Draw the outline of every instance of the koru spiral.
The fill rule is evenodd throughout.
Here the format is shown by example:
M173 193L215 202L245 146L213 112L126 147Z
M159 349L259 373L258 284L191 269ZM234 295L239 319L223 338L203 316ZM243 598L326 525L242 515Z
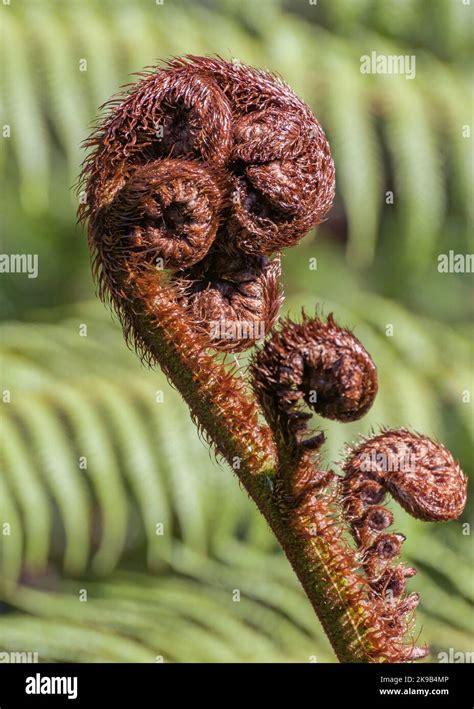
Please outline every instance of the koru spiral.
M312 226L323 220L333 201L335 185L334 167L326 136L309 108L276 75L222 59L191 56L174 60L143 75L125 96L108 102L109 113L85 145L94 150L85 162L81 186L84 198L79 217L89 222L89 236L103 293L108 293L126 325L131 302L145 282L164 277L196 329L206 336L210 347L226 351L242 351L263 339L276 320L282 299L279 282L281 249L296 244Z

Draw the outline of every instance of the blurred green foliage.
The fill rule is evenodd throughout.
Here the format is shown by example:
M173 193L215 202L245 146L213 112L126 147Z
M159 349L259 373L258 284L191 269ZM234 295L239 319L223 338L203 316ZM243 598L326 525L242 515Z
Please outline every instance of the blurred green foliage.
M337 167L338 194L329 220L283 257L287 309L294 315L319 303L360 337L380 368L380 392L373 410L362 422L345 426L325 422L328 465L340 459L345 443L379 425L405 425L442 439L470 471L473 446L472 403L466 402L466 390L472 398L472 346L468 338L474 301L467 274L442 274L437 271L437 256L450 250L467 253L472 222L472 152L462 130L472 123L469 80L471 7L452 0L337 0L325 1L235 0L177 1L26 0L1 7L4 40L0 49L5 123L11 130L0 159L9 177L3 182L3 253L38 253L39 278L2 274L1 389L11 393L11 402L2 404L2 466L0 478L0 523L9 522L13 534L0 536L4 613L0 615L0 649L37 650L42 660L145 661L284 661L333 660L332 653L297 582L263 522L230 473L212 459L191 425L186 408L158 372L145 371L124 344L118 327L94 297L85 238L74 222L78 198L73 189L83 156L80 148L102 103L136 72L174 54L218 54L277 71L313 108L328 134ZM472 544L463 522L437 526L415 521L396 509L397 528L407 534L404 556L420 570L409 586L423 595L417 625L435 652L445 649L472 650ZM360 74L360 56L372 52L416 55L416 78ZM80 588L88 590L88 603L79 602ZM394 204L386 204L386 191L394 191ZM80 324L87 325L87 337L80 337Z

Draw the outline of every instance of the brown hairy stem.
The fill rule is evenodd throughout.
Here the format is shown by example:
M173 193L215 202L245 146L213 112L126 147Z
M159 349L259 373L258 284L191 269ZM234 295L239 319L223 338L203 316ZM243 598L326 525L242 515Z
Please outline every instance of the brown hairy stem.
M143 313L140 328L146 334L144 344L148 353L162 368L189 406L193 420L215 450L225 458L267 521L290 562L322 624L340 662L367 662L371 660L372 644L366 640L371 621L363 607L365 585L359 574L356 561L343 536L343 528L335 523L334 491L327 492L319 484L318 497L308 508L300 507L294 524L289 524L288 513L272 492L278 468L270 429L258 421L258 405L245 388L241 379L231 374L228 369L196 343L196 334L180 323L178 304L166 300L165 294L158 294L151 314ZM308 533L314 528L318 529L316 534Z

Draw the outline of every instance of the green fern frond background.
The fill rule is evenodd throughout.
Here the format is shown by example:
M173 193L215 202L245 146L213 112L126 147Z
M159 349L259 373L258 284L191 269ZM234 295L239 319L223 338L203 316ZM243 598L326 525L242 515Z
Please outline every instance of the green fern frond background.
M0 44L4 147L0 159L4 169L2 253L39 254L39 277L2 273L0 344L1 402L0 535L0 651L37 651L41 661L333 662L334 656L306 599L268 529L228 469L214 459L193 428L186 407L159 372L145 370L125 346L118 326L94 297L85 237L74 224L78 198L73 189L83 156L80 145L91 129L99 106L144 67L180 53L218 54L279 72L312 107L328 134L337 167L337 198L329 220L283 257L287 312L297 317L303 305L310 314L317 303L360 336L379 368L381 390L371 413L356 425L322 423L328 439L324 462L337 467L345 444L381 425L408 426L444 441L469 473L474 459L471 319L474 301L468 273L439 273L438 254L469 251L473 209L472 130L469 6L450 0L423 0L333 0L312 5L305 0L207 0L197 1L26 0L0 6L4 41ZM457 523L433 525L415 521L394 506L397 529L407 535L404 557L419 570L409 587L422 595L416 630L431 646L433 659L444 649L472 652L474 591L469 511ZM416 77L360 74L360 57L371 53L416 55Z
M10 520L11 533L0 537L4 599L13 611L0 619L1 644L11 651L22 647L43 648L41 657L55 659L156 661L156 655L170 661L309 661L313 655L323 662L333 656L314 621L312 611L269 531L230 473L212 461L189 420L184 404L160 374L137 368L134 355L121 346L121 330L110 322L98 303L78 305L62 322L2 325L2 370L8 371L10 403L4 405L2 424L2 520ZM339 460L345 442L380 425L410 424L446 441L450 427L436 413L443 409L442 401L456 386L456 377L445 382L446 390L433 391L431 383L443 371L443 354L430 345L430 323L421 321L393 305L378 303L385 317L389 313L411 345L405 349L402 337L392 345L381 329L376 300L359 295L348 309L336 304L342 322L358 321L358 330L377 361L382 361L380 396L362 426L327 423L327 464ZM434 650L455 644L458 649L469 651L473 596L469 551L459 526L447 540L436 525L423 525L396 509L397 525L407 534L406 557L421 569L413 584L423 594L419 620ZM450 332L444 334L446 349L456 353L460 366L468 366L461 341ZM463 427L462 404L455 404L450 415ZM418 355L414 356L412 331L416 332ZM81 589L87 593L87 602L81 602ZM114 633L124 642L112 643Z

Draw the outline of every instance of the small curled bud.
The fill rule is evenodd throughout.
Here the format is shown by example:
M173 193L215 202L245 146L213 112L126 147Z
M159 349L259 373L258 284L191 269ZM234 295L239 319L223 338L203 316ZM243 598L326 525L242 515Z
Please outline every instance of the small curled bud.
M399 533L389 533L385 531L393 522L393 515L381 505L388 491L411 515L420 519L435 521L455 519L462 513L466 498L466 477L446 447L424 436L400 429L387 431L366 440L348 452L343 466L344 476L341 482L342 508L360 551L362 562L370 587L369 599L379 616L379 634L387 647L391 647L395 661L410 661L425 656L428 648L407 647L405 640L409 625L409 619L419 601L417 593L404 598L406 581L416 574L416 570L403 564L394 565L395 560L399 557L405 537Z
M235 229L237 245L248 253L271 253L276 250L297 243L310 227L322 221L329 210L334 196L334 167L327 148L327 143L319 127L306 115L304 125L299 127L298 141L290 139L291 130L298 119L297 115L290 118L284 115L280 117L282 124L280 138L284 137L291 141L286 146L277 140L272 146L261 139L252 144L237 145L241 155L254 156L256 164L238 163L238 170L234 177L232 198L233 214L240 228ZM316 133L323 142L324 148L312 138Z
M152 162L137 168L120 191L116 195L110 209L107 225L111 236L117 243L117 252L120 247L126 251L143 252L144 262L153 263L162 258L164 268L179 269L188 267L199 261L205 256L216 236L219 224L219 214L224 202L223 187L210 171L203 168L199 163L167 159Z
M346 478L345 487L348 493L361 497L357 490L357 486L371 480L387 491L414 517L425 520L438 521L456 519L461 513L466 502L467 479L449 451L442 445L425 436L409 432L405 429L386 431L364 442L350 453L344 466Z
M253 257L235 253L231 255L216 253L201 261L194 269L177 274L173 284L192 314L196 327L205 332L215 350L235 352L248 349L251 344L262 340L273 325L277 317L281 302L279 279L281 266L279 256L271 261L264 257Z
M366 512L362 506L359 510L352 508L353 516L358 521L354 521L353 528L353 532L359 544L364 547L369 547L373 539L381 532L389 527L393 524L393 514L381 505L373 505ZM356 510L360 513L353 514Z
M368 557L373 556L386 561L394 558L399 555L402 543L406 540L402 535L391 533L393 534L388 534L380 535L372 546L367 551Z
M406 580L412 577L416 574L416 570L412 568L400 565L394 568L386 568L377 579L376 571L373 572L373 578L371 582L371 588L378 596L385 597L398 598L402 597L405 591L406 584ZM413 598L409 606L410 611L415 609ZM418 595L414 593L414 597L415 595L418 601Z
M336 325L330 314L325 322L318 318L303 317L302 323L298 324L290 320L283 321L280 331L275 332L255 358L253 364L254 387L265 409L276 408L281 414L290 412L299 403L303 401L317 413L324 417L341 421L353 421L364 415L372 405L377 391L377 375L374 363L360 342L351 332Z

